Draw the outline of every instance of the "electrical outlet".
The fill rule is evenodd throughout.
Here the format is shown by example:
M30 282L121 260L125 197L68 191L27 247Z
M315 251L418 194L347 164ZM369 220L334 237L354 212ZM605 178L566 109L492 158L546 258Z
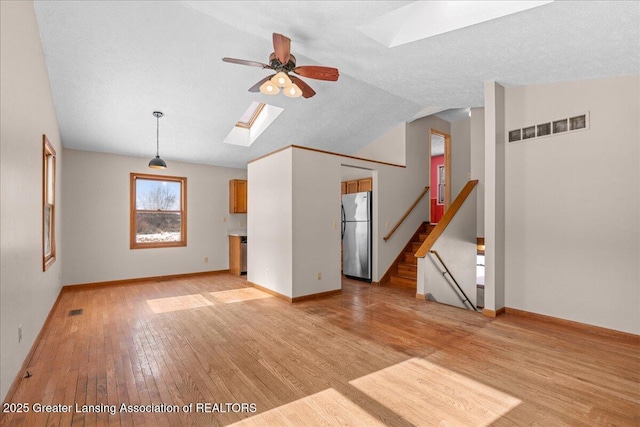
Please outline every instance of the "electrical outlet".
M18 328L18 343L20 343L22 339L22 330L23 326L21 325L19 325Z
M317 275L317 280L321 280L321 272L318 272Z
M389 222L387 222L389 221L385 222L385 228L388 229L389 227Z
M222 222L225 223L226 223L227 219L226 217L223 217Z
M333 224L333 229L337 229L337 221L334 221Z
M208 257L204 257L204 263L208 263L209 262L209 258Z

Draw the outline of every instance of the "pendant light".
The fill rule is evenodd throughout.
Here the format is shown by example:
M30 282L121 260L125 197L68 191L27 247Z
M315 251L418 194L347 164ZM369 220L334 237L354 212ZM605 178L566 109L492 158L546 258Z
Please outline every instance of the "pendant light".
M152 159L149 163L149 168L158 169L163 169L167 168L166 162L160 158L159 153L159 118L164 116L162 112L155 111L153 114L157 120L157 148L156 157Z

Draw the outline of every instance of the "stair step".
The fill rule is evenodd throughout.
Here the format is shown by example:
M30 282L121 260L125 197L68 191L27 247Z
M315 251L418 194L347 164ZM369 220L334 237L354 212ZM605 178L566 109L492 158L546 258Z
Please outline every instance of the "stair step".
M417 269L409 269L401 268L399 265L397 275L400 276L410 278L414 280L417 280Z
M398 263L397 268L398 268L398 272L403 272L416 273L417 271L417 264L402 263Z
M419 242L424 242L426 239L429 233L420 233L419 236Z
M421 247L422 243L423 242L412 242L412 250L414 253Z
M390 283L394 285L404 286L409 287L416 287L417 283L416 279L411 278L402 276L394 275L392 277L391 275Z
M414 254L413 252L406 252L404 261L405 263L410 264L417 265L417 259Z

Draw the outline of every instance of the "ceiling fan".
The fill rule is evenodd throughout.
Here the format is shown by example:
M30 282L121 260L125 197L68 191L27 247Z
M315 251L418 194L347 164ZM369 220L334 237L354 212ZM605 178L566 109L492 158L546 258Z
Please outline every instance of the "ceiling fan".
M248 90L251 92L260 92L272 95L278 94L281 88L286 96L295 97L303 96L305 98L309 98L315 95L316 92L300 78L289 74L292 72L301 76L315 79L331 81L337 81L339 76L338 69L330 67L320 66L296 66L296 59L290 52L290 46L291 40L287 37L281 34L273 33L273 39L274 51L269 57L269 64L239 59L225 57L221 59L225 62L258 67L273 70L277 73L266 77L258 82Z

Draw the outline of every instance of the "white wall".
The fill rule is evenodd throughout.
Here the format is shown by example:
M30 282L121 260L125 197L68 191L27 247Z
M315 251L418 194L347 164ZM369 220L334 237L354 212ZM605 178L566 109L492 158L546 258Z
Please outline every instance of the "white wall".
M504 120L505 112L504 87L494 82L484 82L485 100L485 217L484 233L485 237L485 270L484 307L488 310L496 311L505 307L505 157Z
M60 291L64 244L62 233L61 179L66 168L48 76L32 2L2 2L0 4L0 112L0 288L0 396L4 398L42 326ZM42 271L42 179L43 133L47 136L57 152L56 213L56 238L57 260L46 272ZM18 343L18 325L23 327L22 341Z
M346 166L341 166L341 181L348 181L361 179L366 178L373 178L373 171L369 169L364 169Z
M383 238L404 214L429 182L429 128L450 134L450 123L432 116L417 120L406 125L407 167L393 166L330 154L316 153L310 154L304 149L290 148L256 160L249 163L249 210L258 214L249 216L249 249L248 280L290 297L294 297L335 289L339 280L340 263L339 252L340 190L339 186L343 170L348 166L370 170L373 178L373 281L379 281L422 222L429 219L429 198L425 197L394 235L386 243ZM306 221L307 208L302 205L310 203L323 210L311 215L314 224L326 233L303 229L297 221ZM293 264L294 253L314 254L320 259L304 262L299 269ZM273 272L274 267L281 271L281 283L265 273L266 268ZM261 234L260 229L267 225L271 228L269 234L281 229L277 238ZM287 223L293 223L296 231L292 236L286 233ZM281 218L282 227L273 224L273 218ZM322 273L324 283L317 283L317 272ZM313 246L318 238L322 249ZM289 152L303 153L290 158ZM327 273L333 280L336 271L335 283L330 283ZM307 194L313 194L312 199L307 199ZM287 248L289 244L294 245L293 249ZM300 290L294 289L300 283Z
M464 118L451 123L451 193L452 201L456 197L469 180L470 172L471 118Z
M590 129L510 144L506 147L506 306L632 333L640 334L640 160L639 91L640 77L636 75L606 79L512 88L505 91L506 131L590 111Z
M292 149L289 148L248 163L248 220L247 237L248 241L247 280L288 297L293 298L293 212Z
M401 165L406 165L406 153L405 149L406 131L405 123L401 123L379 138L357 152L354 156L358 157Z
M443 275L445 268L435 255L430 253L424 258L418 258L418 284L417 293L423 295L432 294L438 302L463 308L470 309L470 306L463 304L464 296L456 287L451 277L453 277L473 305L477 307L476 258L477 254L476 233L477 185L456 214L443 233L433 246L432 250L437 251L452 275Z
M484 141L484 108L471 108L470 139L470 168L471 178L479 181L476 187L478 204L477 217L477 229L478 237L484 237L484 186L485 176Z
M315 294L341 289L340 265L341 199L340 181L341 177L341 167L335 156L329 156L313 151L293 149L292 177L293 203L292 207L293 231L293 297Z
M247 215L229 214L228 203L228 180L233 179L244 179L247 175L245 170L184 163L168 160L168 169L160 171L151 170L147 166L149 159L65 149L65 170L62 201L65 212L65 247L66 255L63 277L63 284L82 284L107 281L228 269L228 242L227 231L245 227ZM143 249L129 249L130 223L130 172L187 177L187 247Z

